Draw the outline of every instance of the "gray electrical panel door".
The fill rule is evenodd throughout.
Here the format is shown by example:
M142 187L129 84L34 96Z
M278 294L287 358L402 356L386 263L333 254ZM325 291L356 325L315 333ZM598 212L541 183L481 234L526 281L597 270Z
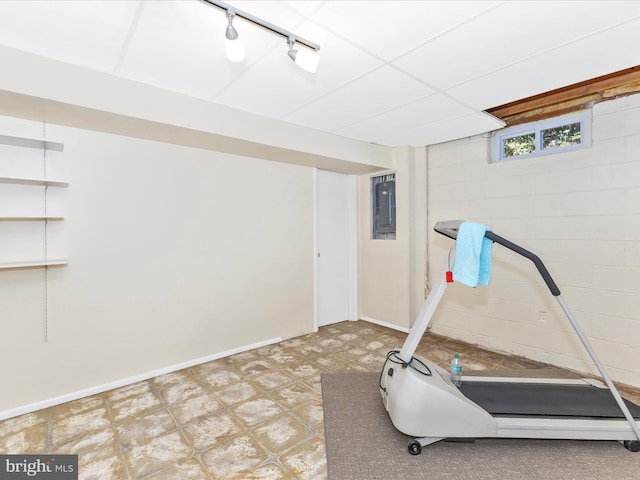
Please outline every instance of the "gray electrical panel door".
M374 178L372 197L373 203L373 238L395 238L396 226L395 178L396 177L387 174L387 176Z

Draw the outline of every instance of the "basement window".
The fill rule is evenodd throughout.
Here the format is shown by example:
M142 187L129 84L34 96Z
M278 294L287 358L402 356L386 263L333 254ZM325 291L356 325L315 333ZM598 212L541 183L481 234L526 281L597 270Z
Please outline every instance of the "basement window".
M372 239L396 239L396 233L395 173L382 176L372 177L371 181L372 203Z
M587 147L591 145L591 110L585 110L580 112L507 128L494 133L492 141L492 162L521 158L530 158L549 154L565 152Z

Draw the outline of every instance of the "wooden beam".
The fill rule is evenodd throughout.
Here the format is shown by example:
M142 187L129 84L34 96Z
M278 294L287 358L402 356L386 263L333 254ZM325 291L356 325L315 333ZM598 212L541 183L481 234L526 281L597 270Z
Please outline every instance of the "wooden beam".
M636 93L640 92L640 81L632 83L613 88L608 89L603 92L603 98L613 98L622 95L627 95Z
M522 112L501 118L510 126L536 121L588 108L589 106L602 100L602 95L598 93L580 97L561 102Z
M552 108L555 104L560 109L564 109L567 102L594 95L599 95L601 100L605 98L604 92L622 92L630 88L629 92L635 92L636 85L640 83L640 65L630 68L554 90L489 109L487 112L501 119L512 118L523 113L538 110L542 108Z

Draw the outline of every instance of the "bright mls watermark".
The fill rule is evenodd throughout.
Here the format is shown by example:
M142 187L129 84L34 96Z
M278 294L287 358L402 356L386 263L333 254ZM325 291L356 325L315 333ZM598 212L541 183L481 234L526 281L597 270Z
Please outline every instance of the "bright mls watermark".
M43 455L0 455L0 480L36 479L59 480L78 480L78 455Z

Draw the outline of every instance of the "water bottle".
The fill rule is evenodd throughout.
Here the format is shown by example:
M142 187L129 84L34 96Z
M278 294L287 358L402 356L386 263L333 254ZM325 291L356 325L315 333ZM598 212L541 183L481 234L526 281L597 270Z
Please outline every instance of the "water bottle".
M460 355L456 353L453 358L451 364L451 380L454 385L458 387L462 386L462 362L460 358Z

